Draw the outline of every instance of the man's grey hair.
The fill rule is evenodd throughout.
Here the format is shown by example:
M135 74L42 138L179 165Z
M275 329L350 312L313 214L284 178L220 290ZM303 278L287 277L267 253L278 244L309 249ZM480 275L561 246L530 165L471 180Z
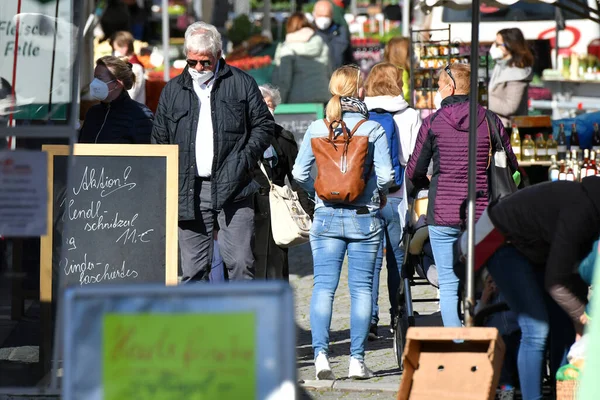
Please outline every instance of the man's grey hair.
M210 52L214 57L218 57L222 50L222 40L221 35L216 28L216 27L210 24L200 21L192 24L188 27L185 33L184 46L184 52L187 57L187 53L203 53Z
M269 96L267 97L271 97L271 99L275 107L276 107L281 104L281 97L279 89L275 86L271 84L267 83L267 84L260 85L259 88L262 94L263 98Z

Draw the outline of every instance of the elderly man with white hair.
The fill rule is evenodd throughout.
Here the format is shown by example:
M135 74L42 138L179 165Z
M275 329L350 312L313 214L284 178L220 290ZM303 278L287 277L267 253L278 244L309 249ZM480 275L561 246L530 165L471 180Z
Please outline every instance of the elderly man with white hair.
M182 282L208 280L213 250L213 230L219 229L218 240L221 254L227 269L229 280L241 280L254 279L253 239L254 235L254 194L260 186L252 178L254 168L271 141L274 129L273 118L254 79L242 71L227 64L222 57L222 37L213 25L197 21L185 31L184 49L187 65L182 74L168 82L161 94L152 132L153 144L179 144L179 244L183 274Z

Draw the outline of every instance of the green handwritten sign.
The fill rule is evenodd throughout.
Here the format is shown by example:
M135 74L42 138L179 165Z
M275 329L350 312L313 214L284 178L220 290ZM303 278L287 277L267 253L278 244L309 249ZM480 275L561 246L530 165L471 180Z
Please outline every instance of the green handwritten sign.
M227 314L108 314L104 317L103 332L103 383L105 400L140 399L172 400L239 399L256 399L255 318L254 313L231 313Z

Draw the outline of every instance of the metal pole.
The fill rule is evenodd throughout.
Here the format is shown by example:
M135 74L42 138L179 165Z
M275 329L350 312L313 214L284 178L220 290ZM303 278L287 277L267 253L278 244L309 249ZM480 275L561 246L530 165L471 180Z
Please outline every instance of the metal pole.
M471 48L471 77L469 98L470 108L468 164L468 203L467 226L467 238L466 293L464 305L465 317L465 322L467 327L472 327L475 301L474 297L475 293L474 283L474 261L475 215L476 193L477 130L478 92L479 47L479 46L480 0L472 0L472 25Z
M267 34L269 38L273 39L272 36L271 15L271 0L265 0L264 3L264 12L262 24L263 35Z
M409 37L410 33L410 15L411 5L410 7L411 1L409 0L404 0L403 2L402 15L402 36L407 37Z
M162 18L162 38L163 48L164 64L164 81L167 82L170 80L170 68L169 49L170 23L168 11L169 0L162 0L161 4Z
M203 14L202 10L203 6L202 4L202 0L193 0L193 6L195 18L197 21L202 20L203 20Z

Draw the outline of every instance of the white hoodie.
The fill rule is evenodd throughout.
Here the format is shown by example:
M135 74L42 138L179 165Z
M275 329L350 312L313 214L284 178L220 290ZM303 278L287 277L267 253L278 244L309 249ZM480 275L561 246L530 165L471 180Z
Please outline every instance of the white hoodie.
M364 101L369 111L377 109L382 109L392 114L395 123L400 136L400 153L400 163L405 167L409 157L413 152L420 127L422 123L419 112L411 108L402 95L399 96L387 96L365 97ZM403 188L395 193L391 193L390 196L406 198L403 183Z

